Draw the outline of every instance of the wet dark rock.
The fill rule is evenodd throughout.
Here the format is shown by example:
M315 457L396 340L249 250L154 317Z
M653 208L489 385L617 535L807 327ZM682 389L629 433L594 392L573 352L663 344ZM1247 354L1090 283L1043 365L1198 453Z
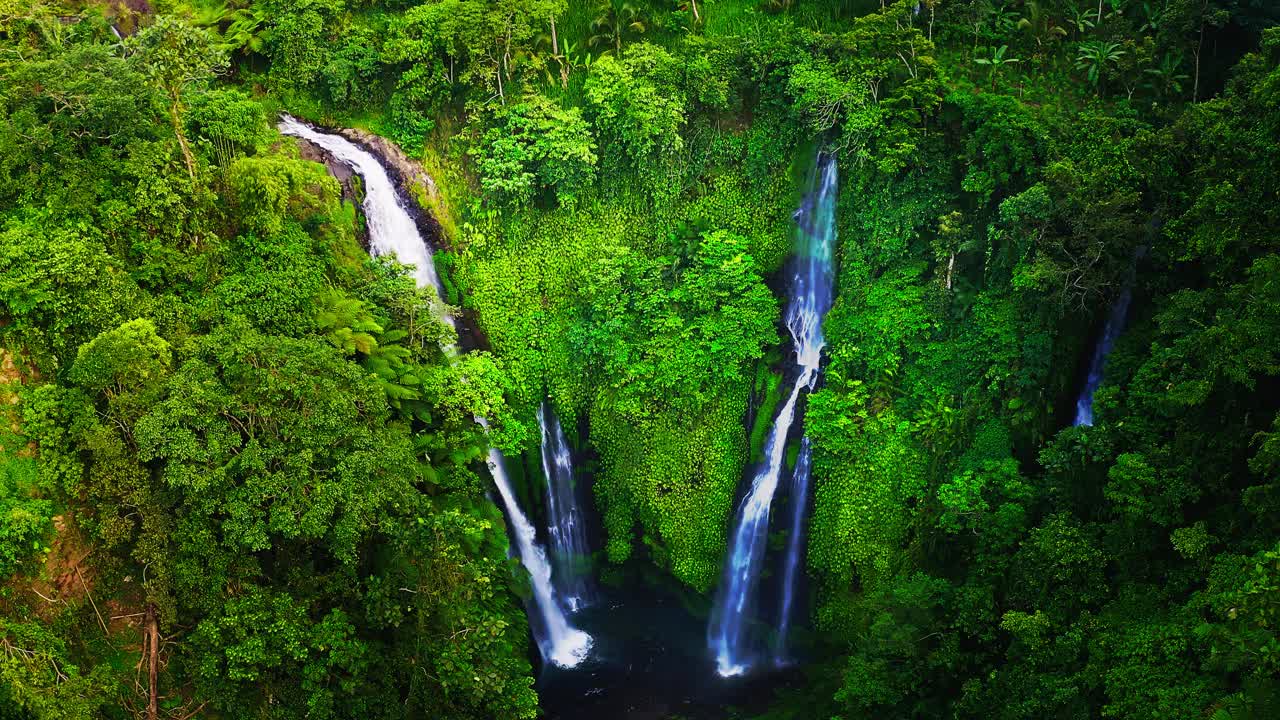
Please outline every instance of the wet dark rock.
M353 204L362 214L363 189L358 185L359 179L351 167L337 160L322 148L302 138L295 138L299 151L299 156L303 159L323 164L331 176L340 183L342 201ZM367 253L370 249L370 241L366 225L362 222L356 226L357 241Z

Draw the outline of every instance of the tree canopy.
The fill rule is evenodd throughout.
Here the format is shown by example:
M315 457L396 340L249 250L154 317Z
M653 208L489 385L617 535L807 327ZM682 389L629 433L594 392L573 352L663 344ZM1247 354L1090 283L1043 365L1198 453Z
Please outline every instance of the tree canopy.
M569 436L599 583L617 598L671 597L701 623L720 578L734 515L793 374L783 315L806 184L820 151L838 166L834 305L825 318L822 381L801 399L783 470L790 476L803 434L812 448L812 496L779 503L805 503L808 520L796 641L805 665L748 708L691 709L700 718L1266 718L1280 716L1280 112L1280 9L1265 0L745 0L689 1L438 0L0 1L0 718L530 718L545 716L527 615L531 579L513 552L484 461L491 443L507 454L513 492L544 540L547 513L536 412L548 401ZM395 257L369 257L363 183L273 127L282 110L327 126L356 128L392 164L405 204L422 217L457 333ZM790 541L775 518L762 583L776 587L775 558Z

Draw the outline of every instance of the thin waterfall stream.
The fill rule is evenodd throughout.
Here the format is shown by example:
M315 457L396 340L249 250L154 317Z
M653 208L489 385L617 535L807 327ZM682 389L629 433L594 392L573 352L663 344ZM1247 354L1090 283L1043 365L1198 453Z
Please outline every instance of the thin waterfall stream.
M387 169L377 157L340 135L320 131L286 114L282 115L277 127L282 134L301 138L321 148L336 160L347 165L363 179L365 187L363 206L369 230L371 251L376 255L394 254L400 262L412 267L417 286L433 288L438 302L441 295L441 284L434 265L432 251L406 207ZM506 471L504 456L495 448L490 448L487 463L504 505L518 556L530 575L533 592L530 613L535 638L544 661L566 668L578 665L590 652L593 638L569 624L551 581L552 569L545 550L537 544L535 529L519 506ZM478 416L475 421L487 430L488 422ZM452 317L442 312L440 318L453 325Z
M793 342L797 378L765 441L765 459L752 478L749 489L737 509L730 534L726 562L708 626L708 645L714 656L718 674L727 677L747 674L757 661L757 645L751 628L755 624L759 578L764 561L771 509L785 464L787 442L795 422L801 393L812 391L819 377L824 340L821 323L833 300L832 252L836 237L835 216L838 175L835 156L820 152L808 194L795 214L797 253L784 320ZM798 572L791 571L786 582L796 582ZM792 590L784 588L784 597L794 597ZM801 532L800 525L790 528L793 535ZM792 502L803 506L804 498L794 498ZM795 550L797 565L800 552Z
M1134 251L1128 274L1121 291L1110 307L1103 329L1091 354L1087 377L1076 402L1076 410L1073 426L1092 426L1094 418L1093 411L1093 403L1094 395L1104 379L1106 362L1116 342L1126 327L1133 296L1133 289L1136 279L1137 266L1148 250L1146 245L1140 245ZM1157 221L1153 218L1150 228L1158 227Z
M808 436L802 438L792 478L791 496L792 500L784 562L784 572L781 587L781 597L779 609L779 621L774 656L775 666L783 667L791 662L788 644L790 631L795 611L795 603L803 559L807 502L811 477L811 463L812 451Z
M1092 354L1087 377L1076 403L1076 411L1073 426L1091 426L1093 422L1093 396L1103 380L1107 358L1124 328L1132 296L1131 288L1125 287L1110 309L1102 332Z
M586 658L593 644L591 636L571 626L558 600L552 582L552 568L545 551L536 541L536 530L520 508L506 470L504 456L495 448L490 448L487 463L507 512L519 557L530 574L533 597L541 632L535 628L535 637L544 659L559 667L572 668ZM477 417L477 422L487 428L487 422Z
M541 432L541 458L546 484L548 533L552 564L552 580L564 609L571 613L591 604L594 599L594 590L591 578L590 556L583 510L580 503L572 461L571 450L559 419L545 400L538 408L537 416Z

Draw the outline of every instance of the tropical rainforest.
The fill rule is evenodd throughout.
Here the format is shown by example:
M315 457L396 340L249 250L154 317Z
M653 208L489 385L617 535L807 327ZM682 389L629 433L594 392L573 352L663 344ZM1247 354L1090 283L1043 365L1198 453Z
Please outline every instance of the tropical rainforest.
M1280 4L1253 0L0 0L0 719L161 718L711 719L1022 718L1263 719L1280 714ZM617 620L706 655L706 663L656 659L723 691L709 704L634 699L588 716L550 702L534 619L540 580L525 551L550 537L517 532L544 519L545 407L560 419L574 459L592 579L617 615L638 599L665 597L694 630L632 614ZM803 531L793 664L734 683L715 676L703 634L754 470L773 459L813 475L809 496L779 494L763 552L773 558ZM403 153L394 178L433 250L439 295L393 253L371 253L364 180L276 127L284 113L321 130L347 128ZM816 164L832 168L833 303L822 321L821 378L799 393L786 317L794 246ZM496 455L529 522L498 503ZM788 397L799 404L796 434L770 432ZM770 560L752 581L772 594L782 575ZM784 528L791 507L807 522Z

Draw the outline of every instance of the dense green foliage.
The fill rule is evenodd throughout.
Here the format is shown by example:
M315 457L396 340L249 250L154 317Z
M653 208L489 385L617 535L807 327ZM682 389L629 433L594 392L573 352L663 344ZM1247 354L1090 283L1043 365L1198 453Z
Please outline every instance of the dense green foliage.
M656 570L701 593L718 580L734 498L783 386L778 297L800 185L819 146L837 154L840 172L836 303L826 319L825 384L805 402L816 486L806 565L814 587L803 692L781 696L771 718L1258 718L1275 716L1280 672L1280 56L1280 10L1264 0L807 0L567 3L562 0L248 0L138 3L0 0L0 545L0 718L85 718L141 715L154 692L164 716L535 718L522 569L511 559L480 459L489 441L515 453L534 445L533 409L547 396L593 468L593 497L604 531L600 562ZM279 107L320 121L365 127L394 139L436 177L427 201L446 233L438 264L448 296L488 349L450 358L439 349L453 337L402 269L359 248L359 218L336 181L270 127ZM1127 290L1133 306L1095 397L1095 425L1070 428L1076 394L1109 307ZM478 413L495 422L489 439L471 421Z
M410 279L394 266L369 260L355 242L351 209L340 204L337 183L267 128L261 104L235 92L191 92L212 77L213 35L176 20L156 23L117 49L107 25L90 17L67 30L52 16L32 15L2 27L14 53L3 62L6 163L0 280L4 344L41 373L21 385L20 438L4 437L5 450L38 445L38 473L30 458L7 458L0 467L0 571L31 573L32 591L13 585L4 592L0 666L6 701L37 717L87 717L145 704L147 688L135 695L132 666L146 618L157 617L165 667L158 690L175 717L201 708L225 716L323 717L397 715L407 707L441 717L533 716L525 623L517 606L499 517L472 466L485 444L468 418L475 412L504 418L502 366L487 355L450 365L439 352L445 332ZM109 609L126 620L101 626L95 615Z

